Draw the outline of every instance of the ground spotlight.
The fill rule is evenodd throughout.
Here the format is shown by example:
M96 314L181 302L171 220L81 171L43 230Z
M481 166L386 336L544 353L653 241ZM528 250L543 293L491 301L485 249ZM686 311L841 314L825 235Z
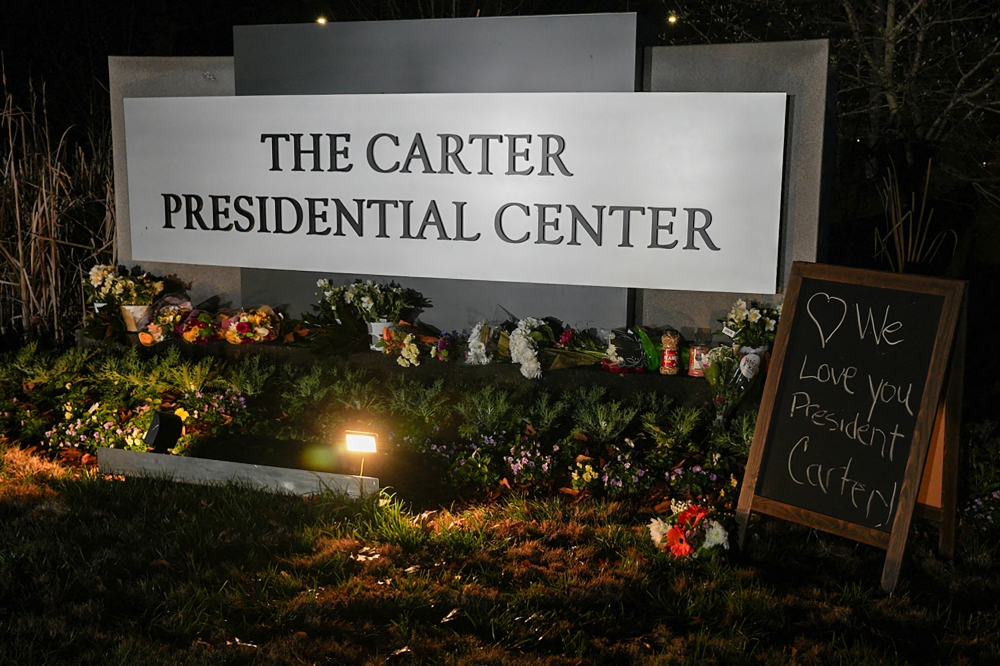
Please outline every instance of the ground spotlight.
M156 411L151 424L144 438L144 442L156 453L165 453L175 445L182 433L183 425L182 419L175 414Z
M347 450L352 452L363 453L377 453L377 433L348 430L345 433L345 441Z

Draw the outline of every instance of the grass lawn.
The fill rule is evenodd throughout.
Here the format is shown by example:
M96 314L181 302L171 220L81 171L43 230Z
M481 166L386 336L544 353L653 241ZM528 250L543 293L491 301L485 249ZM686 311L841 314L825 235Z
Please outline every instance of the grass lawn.
M109 479L60 467L10 446L0 454L0 664L108 663L113 664L466 664L945 663L994 664L1000 651L998 534L963 531L954 563L934 556L934 529L917 526L909 545L900 584L890 597L879 591L882 551L772 519L759 520L745 552L726 561L681 563L653 548L646 527L650 515L641 504L595 500L504 498L495 503L415 514L387 494L355 502L330 495L307 499L271 495L241 488L188 486L155 480Z

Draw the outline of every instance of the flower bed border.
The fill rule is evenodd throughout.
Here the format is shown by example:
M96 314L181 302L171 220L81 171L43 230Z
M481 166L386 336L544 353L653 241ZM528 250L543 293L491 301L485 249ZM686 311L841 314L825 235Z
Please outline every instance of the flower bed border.
M207 485L220 485L232 483L275 493L302 495L312 495L329 490L355 498L376 493L379 489L379 479L372 477L347 475L189 457L105 448L98 448L98 469L102 474L166 478L178 482Z

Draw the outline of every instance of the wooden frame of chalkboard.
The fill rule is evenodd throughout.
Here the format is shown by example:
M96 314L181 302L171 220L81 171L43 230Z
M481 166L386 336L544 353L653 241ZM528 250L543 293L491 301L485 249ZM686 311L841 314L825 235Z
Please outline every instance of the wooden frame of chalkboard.
M795 262L792 268L737 511L741 547L751 509L888 550L882 576L882 588L890 592L896 584L911 520L915 513L940 522L940 551L950 556L954 545L958 447L965 336L965 282Z

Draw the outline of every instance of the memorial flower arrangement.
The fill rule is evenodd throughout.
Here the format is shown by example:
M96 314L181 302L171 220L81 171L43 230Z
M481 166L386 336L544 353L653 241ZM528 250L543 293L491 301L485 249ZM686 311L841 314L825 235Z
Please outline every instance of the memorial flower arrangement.
M164 291L166 285L164 280L142 271L138 266L129 271L123 266L116 267L112 265L95 265L89 272L84 284L88 299L91 303L114 303L120 305L151 305L158 295Z
M190 312L183 322L180 325L179 334L186 342L194 344L203 345L219 336L216 324L215 317L209 312L202 310L195 310Z
M332 309L335 316L339 318L350 314L366 322L388 321L394 323L399 321L401 315L407 311L420 310L431 307L431 301L414 289L405 288L394 282L386 283L377 283L371 280L365 281L358 280L347 286L333 286L329 280L322 279L317 281L317 287L321 290L322 298Z
M430 352L431 357L439 361L449 361L461 355L462 348L466 342L466 338L464 334L454 330L450 332L443 331L437 341L433 346Z
M498 329L496 341L496 353L501 356L509 356L512 362L520 365L521 374L530 379L541 378L543 368L551 370L601 362L605 354L603 343L591 331L580 331L565 326L555 318L550 317L543 319L528 317L520 320L512 319ZM485 324L480 324L470 334L468 363L483 364L492 356L488 347L492 338L492 332L488 333Z
M511 361L520 365L520 373L527 378L534 379L541 377L542 371L537 355L538 346L540 342L553 339L553 334L551 329L544 321L529 317L518 321L515 329L509 333L509 348Z
M230 316L221 315L219 325L219 337L234 345L264 342L272 340L278 336L280 325L280 317L269 306L262 306L256 309L242 310Z
M397 362L403 367L418 366L421 355L437 361L447 361L462 355L466 344L465 334L456 331L448 332L440 332L428 326L413 326L401 323L384 329L377 347L387 354L394 354L398 356Z
M714 557L729 548L728 533L720 523L708 518L708 511L691 503L671 501L671 508L674 513L666 519L652 518L648 526L651 538L656 547L678 558Z
M729 337L735 346L756 349L762 348L766 351L774 342L777 325L780 319L781 311L781 305L776 307L770 304L763 304L757 301L751 301L749 305L742 299L738 299L726 317L718 320L723 326L719 332Z
M758 394L763 386L763 354L746 347L736 349L728 344L708 350L704 357L703 366L706 378L711 386L715 408L715 427L724 427L735 410L747 399Z
M385 328L379 346L386 354L397 354L397 363L402 367L419 366L420 349L417 344L417 339L413 333L391 328Z
M484 322L481 322L476 324L470 332L468 338L468 348L465 357L467 364L474 365L485 365L490 363L496 350L496 344L493 338L494 330Z
M169 304L159 307L153 315L150 322L143 331L139 333L139 341L145 346L151 346L180 334L178 333L179 328L191 311L191 303L185 302Z

